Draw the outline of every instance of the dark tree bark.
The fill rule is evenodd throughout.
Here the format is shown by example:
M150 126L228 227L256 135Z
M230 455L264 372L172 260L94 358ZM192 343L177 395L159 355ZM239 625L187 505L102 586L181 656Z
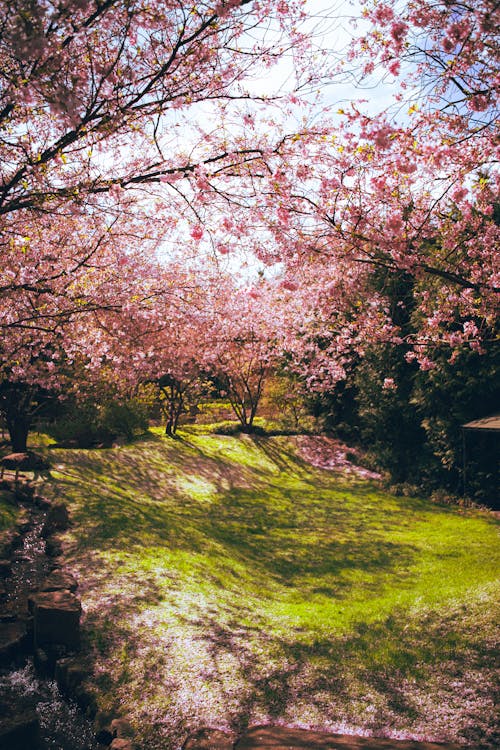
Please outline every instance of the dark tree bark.
M32 387L18 383L14 384L7 381L0 384L0 413L4 416L8 431L13 452L18 453L23 453L27 451L27 442L32 420L33 407L34 401L34 392Z
M30 424L29 419L18 416L18 418L13 420L8 418L6 420L12 449L14 453L25 453L27 450L27 442Z

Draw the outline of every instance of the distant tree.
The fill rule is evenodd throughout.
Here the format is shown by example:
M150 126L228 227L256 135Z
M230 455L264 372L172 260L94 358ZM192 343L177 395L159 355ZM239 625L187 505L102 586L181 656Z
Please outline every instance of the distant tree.
M209 369L216 377L221 388L220 394L228 399L243 431L249 433L254 430L254 421L263 392L265 382L276 366L282 345L282 316L278 307L273 304L273 297L265 282L254 285L237 286L227 278L226 283L218 285L214 298L207 339L207 350L209 358Z

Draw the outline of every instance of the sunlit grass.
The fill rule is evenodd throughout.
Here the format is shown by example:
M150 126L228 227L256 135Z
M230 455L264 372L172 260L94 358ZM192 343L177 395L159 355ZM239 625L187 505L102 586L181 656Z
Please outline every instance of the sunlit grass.
M52 491L69 502L74 524L67 538L67 558L80 580L88 641L97 658L97 680L102 705L127 713L137 722L150 748L178 747L188 728L209 724L239 728L250 722L276 720L330 729L466 740L488 735L492 719L491 656L495 636L500 560L497 523L491 514L434 505L419 498L396 498L370 483L315 469L298 457L293 440L285 438L230 437L184 431L178 440L166 440L159 431L134 444L111 450L52 450ZM442 711L451 694L453 707Z

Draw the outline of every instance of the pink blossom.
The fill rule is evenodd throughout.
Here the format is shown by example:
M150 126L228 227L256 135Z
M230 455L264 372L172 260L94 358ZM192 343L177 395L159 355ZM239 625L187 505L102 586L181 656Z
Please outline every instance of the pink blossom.
M488 97L485 95L475 95L469 99L468 104L469 108L473 111L481 112L487 110L490 103Z
M419 359L420 369L423 371L430 371L436 368L436 363L426 356L423 357Z
M278 218L280 222L280 223L286 226L289 224L290 216L289 211L283 207L279 207L277 211Z
M239 6L241 4L241 0L223 0L217 4L214 9L215 13L221 18L227 17L232 9Z
M177 171L177 172L166 173L166 174L160 176L160 182L167 183L173 183L177 181L183 177L182 173Z
M463 41L467 37L470 32L470 25L465 21L452 23L447 30L447 35L451 38L458 42Z
M390 377L388 378L384 378L383 385L383 389L388 390L396 390L397 386L394 380L394 378Z
M190 234L193 239L197 241L201 240L203 236L204 232L203 228L199 225L195 225L191 230Z
M387 5L383 4L376 8L376 9L373 13L373 17L375 21L383 25L385 25L393 20L394 16L393 9Z
M123 188L118 184L114 184L109 188L109 193L113 198L118 199L120 198L123 192Z
M388 69L391 74L396 77L399 75L400 71L400 63L398 60L394 60L388 65Z
M447 37L443 39L442 46L444 51L448 54L452 52L455 46L455 43L449 38Z
M403 222L399 216L392 216L387 222L387 226L392 232L396 234L402 231L403 226Z
M458 187L452 194L453 201L460 202L468 195L468 191L464 188L462 187Z
M463 327L464 334L470 337L475 337L479 333L478 329L476 325L473 321L468 321L464 322Z
M398 167L398 171L403 174L410 174L414 173L417 169L417 167L415 163L411 163L406 161L399 161L397 167Z
M393 23L391 27L391 36L395 42L399 44L403 41L408 29L408 25L400 21L396 21L398 22Z
M391 141L391 137L394 133L393 128L387 125L382 125L375 133L374 137L374 141L377 147L383 149L387 149L390 145Z

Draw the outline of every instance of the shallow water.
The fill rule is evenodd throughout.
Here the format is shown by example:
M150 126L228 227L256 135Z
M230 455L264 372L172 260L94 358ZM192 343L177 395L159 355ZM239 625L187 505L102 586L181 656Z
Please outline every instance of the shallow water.
M42 530L45 519L45 514L39 513L32 517L32 524L24 537L22 546L14 552L12 571L6 582L7 593L6 600L7 609L16 609L16 602L21 607L26 596L37 589L49 571L49 561L45 553L45 541L41 535Z
M0 672L0 696L5 704L23 709L35 709L40 723L41 735L40 750L97 750L98 746L94 739L92 723L86 719L74 702L64 699L54 681L41 679L36 675L31 658L24 665Z
M0 669L0 707L8 715L24 710L35 709L39 720L41 739L40 750L97 750L92 723L83 715L76 704L63 698L55 682L40 678L35 671L32 659L29 658L8 668ZM44 514L38 512L33 518L29 531L25 534L22 546L14 553L12 573L6 581L5 611L10 612L25 611L27 597L39 587L50 568L49 561L45 553L45 541L41 534L45 518Z

